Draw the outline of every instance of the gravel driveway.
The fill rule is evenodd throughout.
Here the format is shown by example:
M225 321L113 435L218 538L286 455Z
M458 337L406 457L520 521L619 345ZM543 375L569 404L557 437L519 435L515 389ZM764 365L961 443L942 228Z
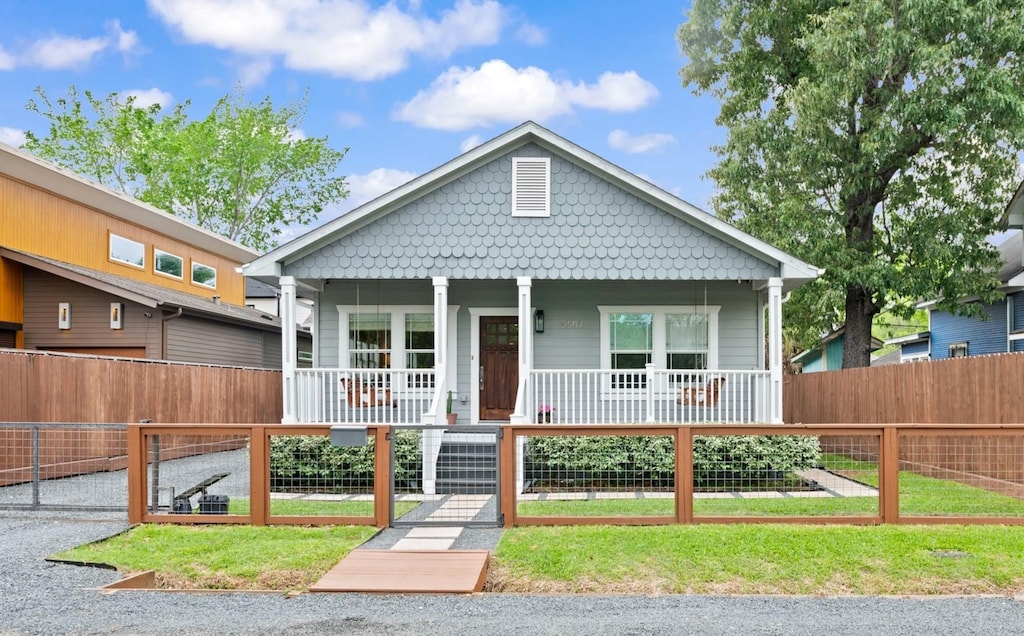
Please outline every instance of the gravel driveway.
M1024 602L1003 598L949 598L933 599L714 597L697 596L533 596L521 595L431 596L306 594L289 599L277 594L189 594L146 592L101 593L92 589L120 578L115 571L46 563L43 559L54 552L124 530L127 523L112 516L18 512L0 512L0 634L376 634L538 634L581 635L604 634L785 634L821 636L906 634L1013 635L1024 633Z

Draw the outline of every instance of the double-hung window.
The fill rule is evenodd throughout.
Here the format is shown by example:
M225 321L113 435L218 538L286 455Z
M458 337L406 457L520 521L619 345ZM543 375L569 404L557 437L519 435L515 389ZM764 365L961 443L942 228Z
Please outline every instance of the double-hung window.
M355 369L367 369L420 370L426 373L409 373L407 384L410 388L433 388L436 380L431 372L435 367L435 330L433 306L383 306L371 309L348 306L338 306L342 333L340 357L340 366ZM449 350L454 348L456 307L449 307ZM454 378L454 367L450 359L450 369L446 371Z
M601 368L613 370L608 388L615 390L646 389L647 378L645 368L649 362L656 368L682 371L716 369L718 364L718 322L719 306L685 306L644 307L640 306L599 307L601 318ZM680 372L676 381L686 376Z

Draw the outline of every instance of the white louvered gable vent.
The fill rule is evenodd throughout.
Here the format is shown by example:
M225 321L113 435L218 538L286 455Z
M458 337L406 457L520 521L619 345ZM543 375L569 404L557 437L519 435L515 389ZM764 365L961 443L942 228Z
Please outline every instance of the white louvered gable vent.
M512 182L512 216L519 217L550 217L550 158L541 158L513 157L512 162L513 175Z

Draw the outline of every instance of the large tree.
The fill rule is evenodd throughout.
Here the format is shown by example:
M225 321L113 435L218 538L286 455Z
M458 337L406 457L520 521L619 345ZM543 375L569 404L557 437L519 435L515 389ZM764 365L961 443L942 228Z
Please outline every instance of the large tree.
M872 320L881 310L909 316L914 299L940 299L943 308L969 313L973 306L957 302L966 297L994 300L997 253L984 238L999 227L1019 167L1018 152L1024 142L1024 7L1019 0L696 0L677 35L686 63L680 74L685 85L721 100L718 123L729 131L725 144L716 148L720 160L709 173L718 186L714 204L717 215L827 270L820 280L801 289L787 305L787 325L795 325L804 337L846 322L844 367L868 366Z
M269 98L255 104L247 102L239 90L220 99L206 118L192 121L187 117L188 101L164 111L159 105L138 108L133 97L122 98L115 92L100 100L87 90L80 94L73 85L64 96L52 102L41 88L37 89L38 100L30 100L26 107L49 121L49 130L44 138L27 131L26 149L39 156L91 178L108 187L137 198L257 250L270 249L284 226L311 223L326 205L347 197L344 177L335 173L347 150L331 149L326 138L305 138L299 132L307 100L275 110Z

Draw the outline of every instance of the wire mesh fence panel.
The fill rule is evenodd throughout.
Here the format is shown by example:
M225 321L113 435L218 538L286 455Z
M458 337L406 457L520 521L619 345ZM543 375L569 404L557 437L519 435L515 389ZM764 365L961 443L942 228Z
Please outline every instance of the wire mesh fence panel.
M970 431L921 433L903 430L899 436L900 516L938 516L1024 518L1024 432L992 431Z
M375 512L374 497L375 444L372 437L362 435L362 444L339 446L333 444L329 436L325 435L271 435L269 447L270 495L269 516L308 516L373 517Z
M879 515L878 474L879 436L756 435L711 436L694 433L693 448L694 517L772 517L875 516Z
M0 508L60 509L65 510L127 510L127 426L122 424L54 423L0 423Z
M441 525L456 526L475 525L494 526L498 524L498 476L499 472L497 442L499 431L498 427L392 427L393 524L397 526L410 525Z
M249 435L191 434L146 434L144 440L147 463L147 506L150 513L158 514L207 515L248 515L250 511L250 476Z
M675 444L673 435L583 435L567 433L563 435L519 436L516 441L517 457L521 467L517 488L516 515L526 517L675 517Z

